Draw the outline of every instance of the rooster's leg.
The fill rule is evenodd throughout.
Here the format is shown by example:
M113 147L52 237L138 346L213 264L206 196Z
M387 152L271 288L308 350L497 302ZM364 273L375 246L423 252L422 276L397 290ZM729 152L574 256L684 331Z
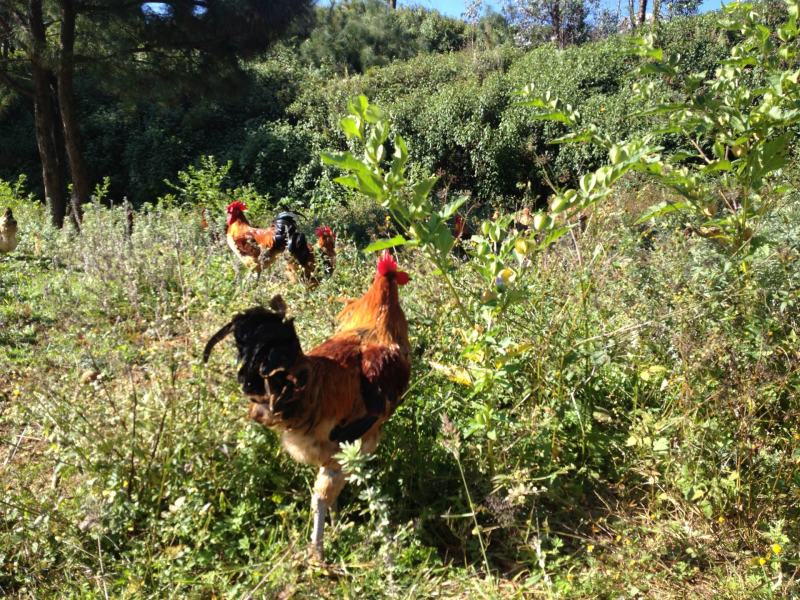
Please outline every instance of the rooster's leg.
M312 500L313 526L311 540L311 551L314 557L321 562L324 560L324 529L325 521L329 508L335 504L339 494L344 486L345 477L338 465L333 468L321 467L316 478Z
M314 558L321 562L324 560L324 527L327 510L327 504L315 493L312 497L313 526L311 540L311 551Z

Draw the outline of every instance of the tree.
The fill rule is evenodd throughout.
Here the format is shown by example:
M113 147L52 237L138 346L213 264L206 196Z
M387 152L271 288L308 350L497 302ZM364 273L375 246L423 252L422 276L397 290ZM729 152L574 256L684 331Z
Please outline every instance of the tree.
M301 46L301 52L306 61L316 65L324 65L336 71L353 72L363 72L369 67L386 64L392 60L409 58L416 55L423 49L420 28L423 19L415 17L414 11L406 10L393 11L383 0L350 0L317 10L317 23L310 36Z
M262 51L288 31L296 19L309 13L312 0L232 0L228 2L211 2L207 0L174 0L157 4L157 9L140 0L5 0L0 12L0 83L31 99L46 199L54 225L62 226L67 210L64 175L68 164L72 189L72 216L79 223L81 205L89 199L92 178L81 151L79 114L74 86L76 73L105 72L109 81L125 82L112 91L120 95L129 95L140 80L173 79L171 86L162 86L162 91L174 93L197 81L211 87L239 69L239 59Z
M584 40L588 32L588 18L591 11L597 7L599 0L506 0L503 9L505 16L517 31L517 40L526 45L538 40L552 40L561 48Z
M34 113L36 138L42 167L43 186L53 222L61 227L66 211L63 150L58 124L57 83L56 74L50 66L45 16L41 0L18 0L0 9L0 30L4 44L0 65L0 83L30 99Z
M703 0L671 0L668 4L668 13L670 18L681 16L688 16L696 14L702 1Z

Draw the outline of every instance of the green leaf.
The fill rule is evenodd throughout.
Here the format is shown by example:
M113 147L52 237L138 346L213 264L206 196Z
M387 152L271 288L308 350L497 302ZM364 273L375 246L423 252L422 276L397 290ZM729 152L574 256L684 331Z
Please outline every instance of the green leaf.
M455 240L449 228L444 223L440 223L433 233L433 237L431 241L438 252L443 256L448 254L451 250L454 244Z
M535 120L547 120L559 122L563 123L567 125L573 125L573 120L567 114L562 111L554 111L552 112L535 114L531 118Z
M358 97L348 102L348 108L350 113L358 116L364 119L366 110L369 105L368 98L364 95L359 95Z
M659 62L663 60L664 56L663 49L659 48L650 48L645 52L645 56Z
M751 187L758 187L765 176L772 172L781 168L785 165L788 159L788 146L792 136L788 133L758 145L748 154L746 163L744 168L751 182Z
M587 173L581 177L579 181L581 190L588 195L594 188L596 184L596 177L594 173Z
M368 105L365 110L365 121L372 123L377 123L385 118L384 117L383 112L377 106L373 105Z
M349 139L353 139L355 138L363 140L363 135L359 126L358 118L354 116L348 116L340 119L340 125L345 135Z
M456 200L448 204L439 212L439 216L444 220L448 219L464 204L468 201L469 197L467 196L461 196Z
M359 188L359 182L357 177L353 175L339 176L332 181L346 187L358 190Z
M566 227L560 227L554 229L550 231L543 241L539 245L542 249L546 248L563 236L568 232L570 228Z
M368 170L365 169L355 173L359 183L359 191L373 198L378 199L382 198L383 192L382 183L380 179Z
M641 217L636 220L636 224L641 224L651 219L675 212L684 211L690 209L690 205L684 202L676 202L674 203L660 203L647 210Z
M596 141L596 136L594 132L590 130L586 130L578 132L570 133L553 139L548 143L555 144L584 143Z
M720 159L722 160L713 161L703 168L703 171L707 173L719 172L721 171L728 172L732 170L732 165L730 161L725 159Z
M673 76L677 75L675 68L664 63L648 63L639 67L638 72L643 75L656 74L668 76Z
M363 163L352 155L350 152L332 153L324 152L320 154L323 164L335 166L344 170L358 170L365 167Z
M420 181L413 186L413 192L416 200L419 202L427 198L431 190L439 178L435 176L430 176Z
M368 245L363 251L365 254L399 246L415 243L412 240L406 240L402 235L398 235L390 239L378 240Z

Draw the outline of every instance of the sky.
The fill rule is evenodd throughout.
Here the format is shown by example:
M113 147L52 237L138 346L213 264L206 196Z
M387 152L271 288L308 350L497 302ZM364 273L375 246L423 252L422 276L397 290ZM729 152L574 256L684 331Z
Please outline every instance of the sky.
M466 0L398 0L398 6L403 6L420 5L429 8L435 9L447 15L460 18L465 9ZM718 9L721 4L721 0L704 0L699 12L705 12ZM500 12L502 5L502 0L484 0L484 5L491 7ZM602 6L614 9L617 9L617 0L601 0ZM628 0L623 0L621 4L622 15L626 14Z
M452 17L460 18L465 10L468 0L398 0L398 6L402 7L407 6L422 6L428 8L435 9L442 13ZM600 0L601 6L615 10L619 7L622 15L626 14L628 4L628 0ZM704 0L700 8L700 12L706 12L720 8L722 0ZM483 6L491 8L499 12L502 8L503 0L483 0ZM146 3L144 7L159 13L159 6L163 6L156 2ZM323 0L319 3L325 4L326 0ZM328 3L332 0L327 0L327 4Z

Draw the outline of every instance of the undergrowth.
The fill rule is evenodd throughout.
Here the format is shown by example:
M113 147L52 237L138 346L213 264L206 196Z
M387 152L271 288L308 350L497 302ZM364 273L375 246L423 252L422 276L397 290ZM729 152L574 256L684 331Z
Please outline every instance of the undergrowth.
M758 248L746 269L669 218L649 227L633 224L637 209L653 200L623 189L612 201L589 211L586 223L537 256L515 284L522 296L500 323L468 322L417 249L400 252L399 261L413 278L401 295L411 332L414 374L405 402L389 422L375 459L357 467L362 479L346 487L328 551L333 568L320 571L305 562L312 471L286 458L273 434L245 420L246 407L236 381L231 347L205 367L200 357L205 340L236 311L283 294L306 349L329 336L340 300L365 291L375 265L345 232L354 217L343 208L332 220L340 234L337 270L315 290L287 283L280 262L257 283L241 270L215 229L203 230L197 210L155 206L136 212L130 237L124 208L88 207L82 234L48 228L44 212L27 198L11 198L22 232L17 252L0 257L0 590L9 597L584 597L786 597L797 593L800 467L798 312L800 220L796 201L773 214L765 227L770 242ZM489 386L481 386L463 367L481 363L474 336L492 335L493 348L507 349ZM463 297L481 296L485 282L466 265L452 280Z

